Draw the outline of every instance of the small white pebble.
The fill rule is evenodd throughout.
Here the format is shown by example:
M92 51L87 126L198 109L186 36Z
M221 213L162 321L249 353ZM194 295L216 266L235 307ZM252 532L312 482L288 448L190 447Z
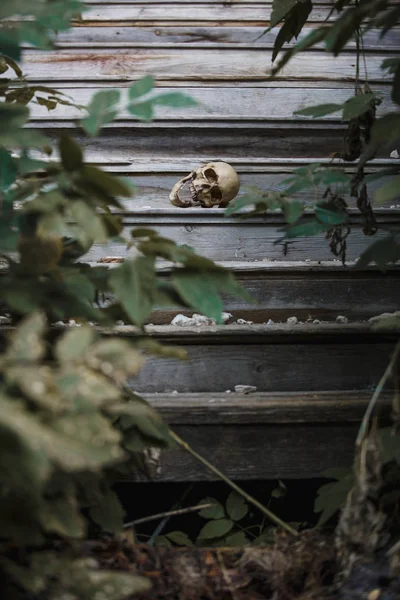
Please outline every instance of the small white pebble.
M295 316L294 316L287 318L287 319L286 323L290 325L294 325L298 323L298 318Z
M223 312L222 315L222 319L225 324L231 317L232 319L232 314L227 312Z
M192 323L192 319L189 318L182 314L177 314L171 322L171 325L182 326L188 326Z
M231 392L231 390L226 390L225 392L226 394L230 394Z
M399 153L397 149L393 150L390 154L390 157L393 158L397 159L400 158L400 157Z
M59 322L54 323L55 326L60 327L65 327L68 325L62 321L57 321Z
M148 210L148 209L152 209L152 207L147 205L145 205L141 207L141 209Z
M11 319L5 316L0 316L0 325L6 325L11 323Z
M178 395L178 391L177 390L173 390L172 393L172 395Z
M348 319L347 317L342 315L338 315L336 318L336 322L340 324L346 324L348 323Z
M313 324L317 325L321 324L321 321L317 319L315 319L314 321L313 319Z
M116 322L116 326L124 326L125 324L125 322L121 320L117 320Z
M240 318L238 319L237 319L236 323L240 325L252 325L253 323L253 321L248 321L244 319Z
M257 391L257 387L256 386L246 385L236 385L235 388L234 387L236 393L248 394L253 393Z
M266 324L269 325L273 325L274 323L274 321L270 319L269 319Z

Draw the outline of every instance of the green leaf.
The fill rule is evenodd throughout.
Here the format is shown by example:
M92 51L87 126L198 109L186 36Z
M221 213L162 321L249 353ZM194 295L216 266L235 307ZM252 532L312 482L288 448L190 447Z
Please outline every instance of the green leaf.
M400 175L391 180L386 183L378 189L375 195L375 202L378 204L383 204L387 202L392 201L400 197Z
M125 512L114 490L108 489L106 493L99 498L95 506L91 507L89 511L89 516L105 531L116 534L120 533L122 529Z
M187 270L177 270L172 275L171 280L175 288L186 303L194 309L207 316L216 319L220 324L222 321L222 301L218 292L218 287L214 279L204 272L200 278L198 273Z
M271 19L270 26L272 28L279 24L288 13L293 9L299 0L274 0L272 7Z
M323 40L326 36L328 30L325 26L314 29L291 48L285 51L283 55L275 66L272 70L271 77L275 77L289 61L290 59L298 53L312 47Z
M400 258L400 244L395 236L390 235L382 239L378 240L369 246L361 255L356 265L358 269L362 269L366 267L371 263L375 263L382 271L386 270L388 265L397 262Z
M296 2L284 16L284 23L277 36L275 42L272 57L272 61L274 61L285 42L290 42L294 36L297 40L297 38L307 20L309 15L312 10L312 4L311 0L303 0Z
M198 105L198 103L196 100L189 96L180 92L171 92L169 93L161 94L153 98L152 101L154 104L159 105L169 106L175 108L181 108L192 107Z
M55 496L43 503L39 514L39 518L41 525L45 531L53 533L65 538L82 538L86 533L86 524L84 519L81 514L79 505L75 495L74 486L70 484L67 486L64 485L64 489Z
M3 192L7 190L15 180L18 173L18 165L17 161L13 158L10 152L4 148L0 148L0 192ZM4 198L3 201L0 205L0 217L2 216L1 214L3 206Z
M48 111L54 110L57 106L58 102L57 99L53 99L41 97L36 95L36 99L39 105L44 106L48 109Z
M326 484L322 486L318 489L317 496L314 506L314 511L322 513L317 524L320 526L325 523L339 510L343 507L349 492L353 486L354 482L353 472L351 471L338 481Z
M76 329L72 329L68 331L56 342L54 351L56 357L60 362L79 361L84 360L88 351L96 336L94 330L88 327L81 327Z
M101 373L97 373L83 365L78 365L73 363L64 365L57 374L55 382L59 391L63 398L64 409L66 406L70 412L90 412L97 408L108 407L113 403L119 402L121 398L120 390L109 378Z
M153 89L154 85L154 78L150 75L144 77L138 81L133 84L128 90L128 94L129 100L133 101L140 96L144 95L148 93Z
M332 205L315 205L315 213L318 220L322 223L333 226L342 224L348 220L348 216L346 212L335 209L331 207L330 208L326 207Z
M37 311L27 317L19 324L17 329L12 333L5 357L7 361L18 362L31 362L40 360L44 356L45 350L45 346L42 338L45 332L47 324L45 316L41 312Z
M359 166L361 167L374 156L377 150L381 146L385 146L397 141L399 136L400 128L400 112L391 112L393 113L388 113L374 122L371 132L371 140L360 160Z
M199 534L197 540L208 540L225 536L232 529L234 525L233 521L229 519L223 518L224 519L210 521L204 525Z
M152 121L153 117L154 110L153 109L154 104L153 100L149 100L138 103L130 104L127 107L127 111L131 114L137 117L141 120L146 121Z
M108 234L101 216L83 200L75 200L70 202L69 209L72 217L76 222L78 226L82 229L93 242L104 243L108 241Z
M234 521L239 521L245 517L249 513L249 508L247 503L245 499L241 495L234 491L232 491L228 497L226 504L226 511L228 516Z
M179 531L175 531L167 533L165 537L178 546L189 547L193 546L192 542L186 533Z
M199 502L199 505L208 504L214 504L211 507L202 509L198 514L203 518L210 520L219 519L225 517L225 510L222 504L214 498L210 497L206 497Z
M112 271L109 282L111 287L122 306L133 322L138 325L142 325L149 315L152 309L156 287L155 262L154 257L148 256L139 257L134 260L127 260L120 266Z
M90 192L103 195L108 203L120 208L124 207L118 202L112 200L115 196L130 197L132 196L132 187L127 182L116 176L91 165L84 165L81 171L81 179L77 182L80 184L84 183Z
M344 121L349 120L362 115L373 107L377 99L374 93L363 93L355 96L349 99L344 103L343 108L343 114L342 118Z
M286 199L282 199L282 207L284 215L286 222L291 224L296 222L302 215L304 210L304 203L299 201L290 200L285 198Z
M67 136L62 136L59 141L59 150L61 158L61 161L66 171L70 172L75 171L81 168L83 164L83 155L82 151L80 147L71 137Z
M313 118L319 118L342 110L344 106L343 104L326 103L328 104L322 104L309 107L294 112L295 115L307 116L311 116Z
M164 445L169 445L170 439L168 431L168 427L160 416L147 402L138 400L117 404L113 404L106 408L108 414L115 416L124 416L129 417L130 427L136 427L146 438L156 440Z
M91 100L87 108L88 116L81 120L81 124L86 133L90 136L95 136L103 126L113 121L119 112L114 106L120 102L120 91L112 89L113 90L102 90L96 93Z
M244 531L240 531L226 536L221 544L225 547L242 547L250 544L250 540Z
M284 239L291 239L303 236L313 236L328 231L331 226L327 224L323 223L316 220L302 220L295 224L286 226L283 230L285 234ZM277 243L282 240L277 240L276 244Z
M277 499L285 497L287 494L287 488L285 484L280 480L278 481L278 485L271 493L271 497Z

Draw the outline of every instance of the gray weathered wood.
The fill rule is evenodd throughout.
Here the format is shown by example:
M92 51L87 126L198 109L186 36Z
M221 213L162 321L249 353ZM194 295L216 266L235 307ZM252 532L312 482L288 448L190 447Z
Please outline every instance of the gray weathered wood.
M279 225L273 220L268 222L269 216L265 222L238 221L222 224L217 221L213 223L190 223L183 218L180 223L173 224L167 223L163 224L156 219L146 218L140 220L140 224L154 227L160 234L173 240L179 244L186 244L194 248L198 254L220 261L229 261L244 260L248 261L263 260L329 260L332 256L328 243L323 234L305 238L298 238L288 243L275 243L282 238L283 220ZM126 257L131 255L122 242L113 242L106 246L95 245L82 259L89 262L95 262L104 257ZM347 260L355 260L370 244L372 239L364 235L360 226L354 217L354 224L347 245ZM126 225L124 232L129 240L131 228L139 224L138 219L132 221L131 225ZM373 239L380 239L387 234L380 230Z
M217 425L204 428L196 425L177 426L173 429L195 450L223 472L227 476L235 480L296 479L321 477L327 469L338 467L351 467L354 457L354 443L359 425L354 423L342 424L317 424L313 425L291 424L279 426L254 424L245 426ZM173 450L162 453L160 464L160 473L155 476L155 481L165 482L214 480L217 478L191 456L182 450Z
M93 26L84 26L74 27L66 32L60 32L57 36L57 46L65 48L70 47L88 48L93 47L164 47L168 45L203 48L218 48L223 49L249 47L247 48L272 49L279 31L278 27L267 33L265 27L249 27L209 26L198 27L195 23L189 23L184 26L150 26L146 23L135 26L128 26L124 25L116 26L111 22L107 22L105 26L100 22ZM364 33L363 39L367 54L373 51L380 51L397 52L400 46L398 28L394 28L382 38L379 30L371 30ZM305 25L298 38L300 40L310 33L312 27ZM346 46L347 51L356 48L356 40L351 40ZM287 49L294 45L294 41L285 45ZM315 48L321 48L322 44L318 44Z
M238 318L261 323L269 320L285 322L288 317L295 316L300 320L315 319L334 321L338 315L345 315L350 321L367 319L382 312L393 312L399 309L400 285L400 274L396 272L382 274L378 272L358 272L353 269L340 268L336 262L336 272L323 270L295 272L287 265L278 270L278 264L272 272L268 266L262 271L262 263L258 263L258 271L245 270L235 270L236 279L257 299L257 304L252 305L240 298L224 297L224 310L232 314L232 321ZM178 312L190 316L194 312L163 308L153 312L149 318L149 323L160 324L169 323Z
M369 393L337 392L262 394L258 393L245 396L234 394L151 394L146 396L149 402L161 413L172 428L194 449L233 479L242 479L307 478L321 476L327 468L351 466L354 453L354 442L360 421L370 398ZM156 477L157 481L196 481L215 477L188 454L181 450L166 451L161 455L160 471ZM388 415L392 398L389 394L381 398L380 415Z
M261 392L341 390L372 390L382 375L397 338L395 333L378 334L365 325L298 325L294 326L282 325L261 325L243 326L235 325L186 328L173 326L147 327L147 332L166 344L178 344L188 352L188 361L150 357L139 374L131 383L134 390L144 393L165 392L221 392L234 389L235 385L253 385ZM118 328L119 335L130 335L131 328Z
M136 3L129 5L122 3L114 3L110 6L106 4L94 5L88 5L90 9L82 13L82 17L78 22L138 22L182 22L186 24L195 23L207 23L226 24L233 23L242 25L246 23L263 24L268 26L273 4L269 2L262 3L258 2L249 3L223 2L204 3L194 2L186 7L179 3L161 2L155 4L146 2ZM325 20L331 11L331 6L328 2L324 4L316 4L308 19L312 22L320 22Z
M371 397L368 392L341 391L313 392L251 393L246 395L233 392L221 393L148 394L144 397L163 417L172 427L179 425L196 425L200 426L219 425L275 424L280 425L287 423L306 423L310 425L317 423L325 423L331 425L335 423L360 423ZM390 392L380 396L379 415L389 418L394 396Z
M341 104L354 94L347 89L324 89L304 88L299 90L294 87L289 89L273 88L264 89L256 88L227 88L221 89L217 87L201 88L191 87L190 94L199 104L194 107L179 110L160 106L156 111L155 128L158 120L178 119L182 121L234 121L238 123L245 121L258 122L265 129L270 121L287 121L285 128L294 128L296 123L311 123L315 126L315 122L307 118L292 115L296 111L315 104L335 103ZM43 121L66 120L73 121L87 114L73 106L59 105L56 109L49 112L44 105L33 104L31 108L31 119ZM101 87L85 88L73 87L62 90L78 105L88 105L92 97ZM384 99L378 110L378 116L396 108L390 98L391 88L381 83L373 90ZM340 113L335 113L320 120L340 122L341 118ZM123 121L138 121L126 111L122 111L120 117ZM169 86L156 89L156 93L167 93L175 90ZM123 88L122 105L127 104L127 91ZM168 136L174 141L174 132L169 131ZM227 133L221 132L222 138L226 141ZM295 130L291 135L295 138ZM120 147L114 149L121 151Z
M24 54L22 65L27 81L46 81L51 82L80 80L91 81L133 81L151 72L160 81L183 80L233 81L238 79L243 81L266 80L271 72L271 52L254 50L232 50L221 52L215 49L201 50L189 48L168 48L160 49L142 48L125 50L115 49L110 50L104 49L84 52L80 49L60 50L53 52L27 50ZM334 58L323 52L316 51L311 54L298 54L282 70L277 79L334 81L355 80L355 53L346 52ZM381 70L381 62L391 55L372 55L368 61L368 73L370 82L390 81L391 75Z

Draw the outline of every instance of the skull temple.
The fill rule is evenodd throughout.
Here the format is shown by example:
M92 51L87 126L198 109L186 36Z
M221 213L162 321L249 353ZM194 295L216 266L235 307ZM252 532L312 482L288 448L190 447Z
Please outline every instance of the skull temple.
M180 207L186 208L194 206L199 206L208 208L219 207L225 207L238 193L240 186L239 178L235 170L228 164L224 162L212 162L206 164L195 170L175 184L170 194L170 200L173 205Z

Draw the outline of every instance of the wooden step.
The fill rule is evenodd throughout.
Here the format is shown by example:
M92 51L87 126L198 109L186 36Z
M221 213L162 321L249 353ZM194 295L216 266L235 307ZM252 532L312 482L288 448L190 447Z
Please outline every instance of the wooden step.
M166 344L177 345L187 351L188 357L187 361L168 358L150 357L138 375L130 384L135 390L142 393L167 392L189 393L210 392L223 392L234 389L236 385L256 385L258 392L272 392L338 390L373 390L384 371L398 336L395 332L377 333L367 324L299 324L293 326L285 324L265 325L225 325L192 327L166 326L148 326L146 330L150 336ZM131 326L115 328L121 336L137 336L138 332Z
M278 478L287 479L320 477L327 468L351 466L354 454L354 443L360 423L371 394L351 391L319 392L309 393L256 393L245 395L233 393L229 394L221 393L149 394L145 397L162 414L173 430L195 450L230 477L237 480L274 479ZM181 450L163 451L155 478L160 481L192 481L216 478L187 453ZM385 419L390 412L391 396L387 394L381 397L379 414Z
M268 214L264 216L242 219L225 217L223 209L213 209L194 212L188 209L177 209L157 214L125 214L125 235L129 240L131 229L137 226L151 227L158 231L161 235L171 239L177 243L191 246L199 254L217 261L296 260L327 261L333 257L324 234L279 242L283 238L282 228L286 225L283 216L279 214ZM351 233L347 239L347 260L354 260L374 241L387 235L386 231L378 231L373 238L363 235L363 221L358 211L352 210L350 218ZM129 255L125 244L120 242L112 242L106 246L96 245L81 259L91 263L95 263L105 257L125 257ZM399 210L379 209L376 213L381 227L388 227L398 223L400 214Z
M357 272L354 263L345 268L338 261L317 262L283 261L236 262L232 261L219 263L233 271L238 282L251 293L256 300L256 304L250 304L239 297L224 297L224 310L232 315L229 323L241 319L258 323L264 323L271 319L275 322L286 322L287 318L294 316L300 321L312 320L335 321L338 316L345 316L351 321L361 321L384 312L393 312L399 309L400 285L400 270L391 269L385 273L372 269ZM148 322L154 324L169 324L178 312L190 317L194 311L159 308L150 315ZM169 266L159 266L160 276L168 277Z

